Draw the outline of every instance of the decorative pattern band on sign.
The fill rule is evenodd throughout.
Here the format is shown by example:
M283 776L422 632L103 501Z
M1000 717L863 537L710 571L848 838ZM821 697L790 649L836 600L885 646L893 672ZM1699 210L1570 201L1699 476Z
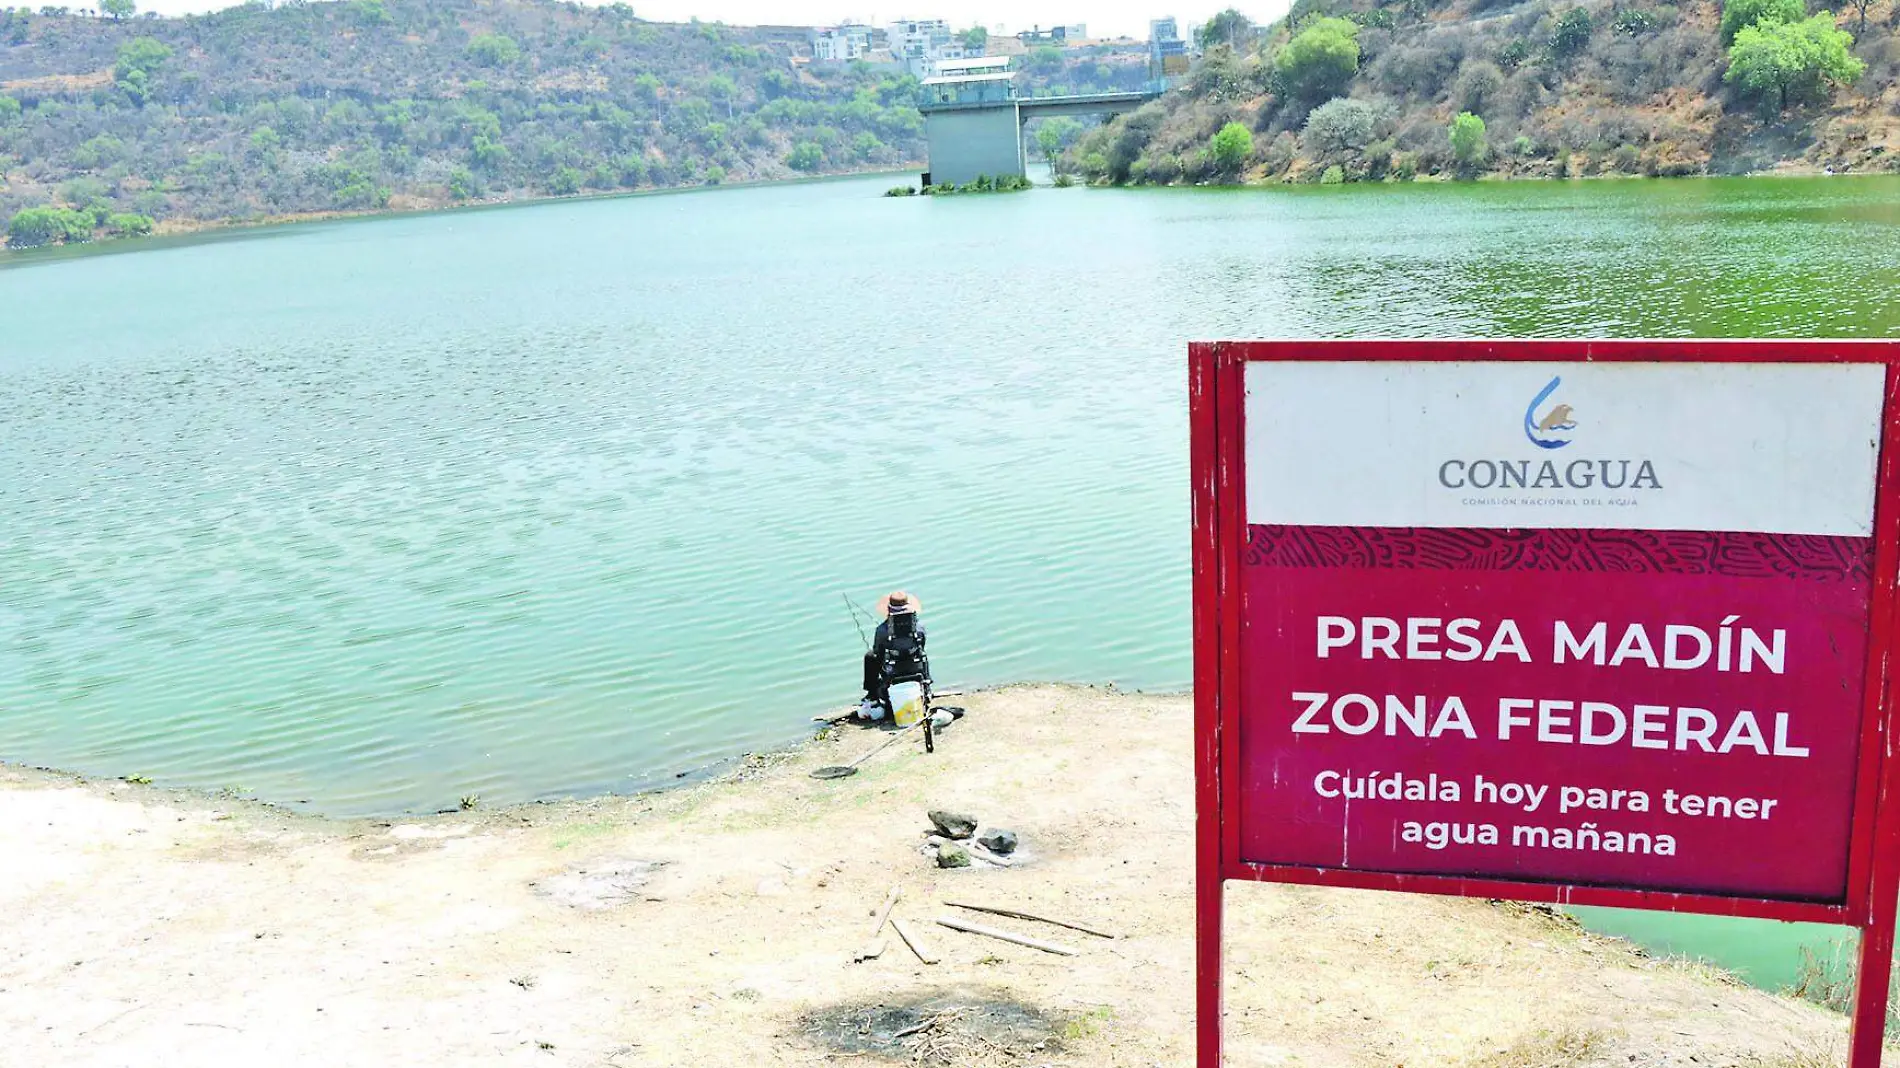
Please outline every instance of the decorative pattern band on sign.
M1294 568L1339 567L1433 570L1591 572L1717 575L1829 582L1867 583L1872 575L1873 543L1868 537L1688 531L1301 526L1249 525L1244 565Z

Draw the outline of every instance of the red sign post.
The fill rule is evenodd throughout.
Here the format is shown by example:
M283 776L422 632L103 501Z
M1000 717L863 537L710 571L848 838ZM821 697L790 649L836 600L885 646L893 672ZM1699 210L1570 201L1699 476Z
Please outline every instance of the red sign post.
M1225 880L1239 879L1823 922L1862 929L1851 1068L1878 1068L1900 885L1900 764L1892 763L1900 599L1900 342L1330 342L1195 343L1190 351L1194 529L1199 1065L1218 1068L1221 1055L1222 897Z

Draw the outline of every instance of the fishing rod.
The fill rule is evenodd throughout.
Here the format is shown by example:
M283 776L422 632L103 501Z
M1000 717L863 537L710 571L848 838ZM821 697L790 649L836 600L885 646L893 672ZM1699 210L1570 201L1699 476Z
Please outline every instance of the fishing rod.
M841 595L846 603L854 624L867 651L871 649L871 643L865 632L859 616L863 611L850 597L848 593L841 591ZM863 613L868 619L869 613Z

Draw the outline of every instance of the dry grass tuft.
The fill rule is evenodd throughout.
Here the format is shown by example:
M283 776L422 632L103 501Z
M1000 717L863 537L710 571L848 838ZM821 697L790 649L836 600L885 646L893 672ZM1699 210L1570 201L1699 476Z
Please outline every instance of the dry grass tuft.
M1568 1025L1557 1028L1542 1030L1519 1040L1504 1050L1471 1064L1469 1068L1583 1068L1607 1063L1606 1056L1612 1053L1610 1034L1598 1029Z
M1787 1047L1785 1051L1770 1055L1752 1057L1741 1062L1739 1068L1837 1068L1847 1060L1843 1042L1834 1041Z

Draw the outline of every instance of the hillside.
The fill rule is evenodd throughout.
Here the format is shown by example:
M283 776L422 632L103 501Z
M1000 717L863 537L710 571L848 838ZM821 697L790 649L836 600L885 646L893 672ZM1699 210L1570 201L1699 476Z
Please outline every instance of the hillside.
M605 8L534 0L351 0L237 8L193 18L100 18L53 9L0 11L0 232L24 209L41 209L13 229L14 244L59 240L219 221L799 176L910 165L924 156L913 79L865 64L821 74L793 57L809 50L799 32L643 22L624 3Z
M1330 182L1445 177L1548 177L1738 173L1778 168L1878 171L1900 169L1900 5L1892 0L1846 0L1837 11L1804 9L1802 0L1729 0L1728 27L1719 0L1657 3L1652 0L1447 0L1300 0L1284 22L1258 33L1233 13L1235 47L1212 47L1179 90L1088 135L1070 153L1067 163L1094 181L1111 183Z

